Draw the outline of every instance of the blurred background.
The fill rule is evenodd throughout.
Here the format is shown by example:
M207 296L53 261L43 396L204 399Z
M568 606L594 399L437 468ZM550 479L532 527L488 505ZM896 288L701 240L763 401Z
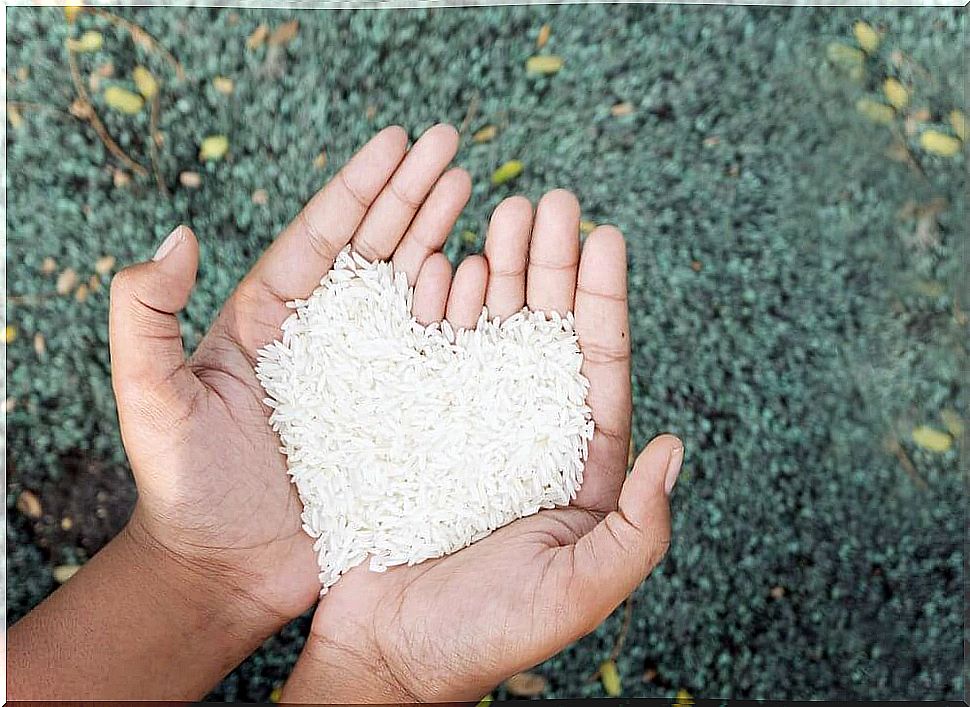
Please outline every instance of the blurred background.
M7 8L7 293L6 304L7 622L16 621L96 552L125 522L135 495L117 428L107 349L107 286L113 271L150 256L160 239L179 221L193 226L203 246L198 285L182 321L186 346L194 347L230 289L298 208L376 129L399 122L414 136L437 121L461 127L462 146L455 161L473 174L474 195L446 250L453 260L480 249L489 212L503 197L567 186L581 198L585 231L604 221L620 225L629 241L636 446L669 429L687 441L686 467L675 495L673 549L652 578L595 633L493 693L503 697L650 696L765 698L957 698L962 695L968 310L966 208L966 12L958 9L863 9L641 6L624 5L415 10L313 11L194 8L115 9ZM274 699L301 647L306 616L271 638L215 690L212 699Z

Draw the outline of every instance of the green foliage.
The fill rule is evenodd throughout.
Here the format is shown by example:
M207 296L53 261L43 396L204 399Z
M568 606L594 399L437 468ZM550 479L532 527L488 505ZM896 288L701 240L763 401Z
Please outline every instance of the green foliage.
M52 590L51 567L86 556L74 547L39 547L34 527L13 508L19 489L45 490L66 482L64 458L82 455L116 467L125 464L109 380L106 288L78 300L53 294L57 275L40 273L46 256L88 281L98 257L114 254L120 267L147 258L177 222L189 223L201 238L202 258L197 289L182 319L186 346L193 348L234 284L302 204L368 136L387 123L403 124L413 136L439 120L460 124L475 105L456 163L472 172L474 193L445 250L453 260L478 248L491 208L518 190L533 199L559 185L577 191L587 221L618 224L628 237L636 444L669 429L685 439L691 480L674 494L674 545L662 566L639 591L629 637L617 662L625 696L662 696L682 687L694 695L790 698L955 698L961 694L964 485L958 469L959 444L942 454L914 446L909 432L951 407L965 419L966 324L959 325L960 248L967 217L962 159L926 164L926 177L883 156L892 136L855 112L859 90L825 55L830 42L850 43L857 10L625 5L337 12L145 8L124 12L175 53L187 75L180 82L165 59L134 44L126 31L82 12L70 31L60 8L20 7L7 10L8 74L26 66L30 77L7 84L8 99L55 107L21 109L22 125L8 130L7 265L8 318L20 333L7 349L7 394L18 401L8 418L8 608L12 621ZM108 60L122 80L142 65L159 81L159 169L170 196L161 194L151 173L116 187L118 164L87 124L65 115L74 93L63 48L68 32L101 31L101 49L76 56L84 76ZM937 113L965 107L961 46L967 16L955 9L866 10L866 22L885 30L879 52L897 46L933 76L917 96ZM275 636L224 681L213 697L264 701L293 664L308 625L306 616ZM550 696L601 696L602 687L585 679L610 649L618 617L546 664ZM91 97L108 131L134 160L150 165L150 110L125 116ZM924 202L945 197L936 244L912 246L913 224L896 217L907 199ZM543 23L551 25L549 49L566 62L561 73L530 76L525 67ZM262 22L273 28L296 17L300 29L287 45L246 48L246 39ZM882 441L895 433L927 485L917 488ZM226 135L231 147L221 161L201 162L198 147L211 135ZM529 165L513 183L495 187L490 175L510 159ZM500 126L493 140L474 143L471 134L487 125ZM185 170L202 176L197 189L179 184ZM37 331L47 338L43 359L31 346ZM212 86L218 75L234 81L229 95ZM657 679L641 683L644 664L656 666ZM935 289L913 290L912 281L942 283ZM629 101L621 119L610 108ZM323 149L328 166L313 168Z

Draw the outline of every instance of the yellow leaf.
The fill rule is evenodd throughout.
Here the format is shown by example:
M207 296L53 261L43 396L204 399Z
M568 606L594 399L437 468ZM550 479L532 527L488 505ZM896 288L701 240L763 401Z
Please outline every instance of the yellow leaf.
M18 333L16 327L12 325L5 325L5 343L9 344L16 340Z
M676 694L674 702L674 707L692 707L694 703L692 695L686 689L680 688Z
M298 33L299 23L296 19L281 24L275 29L269 39L269 44L277 46L284 46L294 39Z
M228 151L229 145L228 137L224 135L213 135L207 137L203 140L200 148L199 157L202 161L217 160L222 159Z
M906 88L897 79L891 78L887 78L884 83L883 87L884 93L890 104L898 110L903 108L909 103L909 94Z
M498 130L496 126L492 125L486 125L474 133L472 137L473 142L478 143L485 143L491 141L496 137Z
M117 259L111 255L105 255L96 260L94 268L97 273L101 275L107 275L114 267Z
M965 428L964 422L958 413L954 410L949 408L941 411L940 416L945 426L952 436L958 438L962 436Z
M234 83L232 79L222 76L217 76L212 81L214 88L220 93L224 95L229 95L233 93L234 87Z
M491 704L494 700L493 694L488 694L481 699L477 704L476 707L486 707Z
M552 55L538 55L529 58L526 63L527 72L546 75L551 75L556 73L564 66L564 61L561 57Z
M622 692L622 688L621 679L614 660L606 660L600 666L600 676L604 689L608 696L613 697L619 696Z
M328 160L327 154L325 150L323 150L314 158L313 162L313 166L318 170L323 169L326 167Z
M952 444L952 437L946 433L925 425L914 428L912 435L912 440L919 446L929 451L940 453L945 452L951 448Z
M853 30L855 37L859 44L866 53L871 55L876 51L880 43L880 36L872 26L861 20L854 23Z
M598 226L595 222L586 220L582 220L580 223L580 229L581 233L588 235L590 233Z
M64 6L63 8L65 17L68 23L73 23L82 9L82 3L72 3Z
M860 98L856 104L856 109L866 117L873 122L881 124L891 124L894 118L895 113L892 107L867 98Z
M80 566L73 564L66 564L54 567L53 572L54 579L60 584L63 584L76 574L80 567Z
M551 28L549 24L544 24L540 29L538 35L536 43L537 48L541 49L546 45L551 35Z
M957 135L962 141L967 141L967 119L965 114L959 110L952 110L948 116L949 121Z
M8 104L7 107L7 117L10 124L13 129L18 129L23 123L23 118L16 106Z
M132 73L132 77L138 91L147 99L151 99L158 93L158 85L156 80L149 70L142 66L136 66Z
M272 703L279 703L281 699L282 693L282 687L275 687L271 692L268 700Z
M93 30L85 31L78 39L70 38L67 41L68 49L75 52L94 52L99 50L103 44L103 37L101 33Z
M625 101L620 103L616 104L611 107L611 115L615 117L620 117L632 114L634 110L634 106L630 101Z
M923 149L930 153L945 157L951 157L957 155L961 147L961 142L956 138L935 130L928 130L920 135L920 142Z
M110 86L105 89L103 96L106 103L110 108L123 113L131 115L137 114L142 108L144 104L142 96L123 88L116 86Z
M864 56L863 52L856 48L837 42L832 42L827 47L827 57L833 63L838 65L843 68L850 69L857 68L861 69L864 61Z
M473 231L469 230L462 231L461 237L462 243L467 246L473 246L477 243L478 237L477 233Z
M492 184L498 186L514 179L522 173L524 166L522 162L518 160L511 160L506 162L493 172L491 179Z

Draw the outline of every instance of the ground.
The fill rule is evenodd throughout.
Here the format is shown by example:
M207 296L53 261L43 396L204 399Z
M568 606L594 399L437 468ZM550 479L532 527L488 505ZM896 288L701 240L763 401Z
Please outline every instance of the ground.
M629 241L636 444L669 429L686 442L685 472L673 498L674 540L667 560L635 594L631 621L616 661L625 696L695 695L746 698L956 698L962 694L964 541L967 395L966 160L953 110L965 110L966 14L957 9L849 9L623 5L379 11L257 11L186 7L124 10L132 25L84 11L70 25L60 8L7 8L7 622L15 621L56 587L53 567L83 563L123 524L134 498L111 395L107 346L107 284L111 271L146 257L178 221L192 225L203 244L199 283L183 319L186 345L193 347L232 286L297 209L365 139L384 124L402 123L412 135L443 119L464 127L458 162L474 176L473 198L446 251L452 259L480 249L488 212L505 196L564 186L579 194L587 222L619 224ZM622 610L591 635L535 669L547 679L544 697L603 696L602 683L588 678L613 647L624 617ZM272 638L213 692L212 699L264 700L288 675L308 625L303 618ZM160 86L154 120L150 105L129 116L105 103L106 86L135 90L134 66L145 65ZM73 86L64 40L100 31L76 47L78 78L122 157L109 151ZM543 76L525 71L533 54L562 57L562 69ZM228 137L228 153L203 163L199 146L212 134ZM496 187L489 177L509 159L523 162L522 175ZM897 77L908 94L891 108L882 82ZM496 129L490 141L472 135L488 125Z

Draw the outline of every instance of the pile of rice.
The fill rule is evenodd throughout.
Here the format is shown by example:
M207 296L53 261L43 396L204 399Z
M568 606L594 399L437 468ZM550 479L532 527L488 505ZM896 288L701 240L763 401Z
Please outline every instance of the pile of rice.
M345 572L370 557L370 569L379 572L392 565L413 564L459 550L513 520L547 508L569 504L580 487L593 427L573 317L522 310L506 320L490 319L484 309L474 329L454 331L447 321L422 327L411 315L412 293L405 276L386 262L370 263L346 248L309 298L288 304L296 311L282 324L282 339L260 350L256 373L267 394L271 425L279 435L289 470L303 503L303 528L316 542L323 594Z

